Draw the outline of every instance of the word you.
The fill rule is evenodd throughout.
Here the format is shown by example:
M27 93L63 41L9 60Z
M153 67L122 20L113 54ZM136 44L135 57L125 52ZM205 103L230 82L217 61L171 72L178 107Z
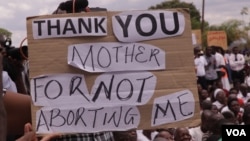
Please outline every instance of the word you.
M58 37L64 37L85 36L102 36L107 35L107 17L105 16L98 16L94 17L76 17L58 18L38 19L32 21L32 25L33 35L34 39L53 38Z
M127 73L106 73L102 74L97 77L90 93L89 92L83 75L77 74L56 74L37 77L31 79L31 95L34 105L39 106L48 106L69 105L73 103L76 104L86 106L98 106L101 104L110 105L110 106L123 104L138 105L142 105L147 103L153 95L155 90L156 84L156 77L150 72L141 72Z
M116 15L112 16L112 19L113 31L117 39L121 42L135 42L139 41L157 39L176 36L180 35L184 32L185 26L185 18L183 14L179 12L167 11L159 10L161 11L141 11L123 12Z
M94 43L76 44L68 46L68 64L77 68L90 72L102 72L121 71L150 70L161 70L165 69L165 51L161 50L161 49L151 45L139 43L127 43L111 42L106 43Z
M94 107L90 108L73 106L71 105L62 106L55 108L50 107L48 108L44 107L40 109L40 110L36 112L36 129L37 133L51 133L55 132L68 133L90 133L103 131L103 129L110 131L120 131L133 128L137 128L140 122L140 113L136 106L130 106L126 105L122 106L104 107Z
M192 92L188 90L184 90L184 91L177 92L169 95L163 96L158 97L154 99L154 103L152 112L151 125L152 126L157 126L163 124L175 122L190 118L194 115L195 105L195 101Z

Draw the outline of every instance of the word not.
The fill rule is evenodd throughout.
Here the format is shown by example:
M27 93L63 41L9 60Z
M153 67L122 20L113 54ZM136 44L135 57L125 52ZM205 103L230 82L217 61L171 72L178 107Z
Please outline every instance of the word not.
M129 106L104 107L87 108L83 107L70 107L70 105L66 107L54 108L43 108L37 111L36 125L36 129L37 133L50 133L54 131L61 132L80 133L84 132L85 133L99 132L105 129L109 131L116 131L128 129L133 128L137 128L140 122L140 115L139 111L137 107Z
M182 34L185 28L185 20L184 15L178 12L168 11L135 11L131 12L124 12L113 16L112 19L113 30L115 35L119 41L124 42L133 42L153 39L169 37L177 36Z
M68 64L86 71L93 72L105 72L131 70L160 70L165 69L165 52L159 48L150 45L138 43L129 44L125 44L113 42L109 43L92 43L80 44L72 45L68 47Z
M159 97L154 100L154 103L152 113L151 125L154 126L183 120L189 118L190 118L194 115L195 105L193 94L188 90L183 90L185 91L178 92L170 95Z
M103 17L99 16L100 17L81 17L61 18L40 19L37 19L32 22L33 34L34 39L50 38L59 37L64 37L85 36L102 36L107 35L107 17Z
M31 94L34 105L39 106L43 106L64 105L72 103L73 100L75 104L90 105L99 105L100 103L108 105L120 104L125 103L123 104L130 103L130 105L138 105L145 104L152 96L154 92L156 84L156 77L152 73L148 72L142 72L138 73L117 73L113 74L111 73L103 74L97 77L95 83L92 87L91 93L88 92L87 86L85 80L83 76L78 74L61 74L49 75L42 77L36 77L31 80L31 88L32 92Z
M246 133L244 129L226 129L226 132L228 136L232 136L230 135L235 136L246 136Z

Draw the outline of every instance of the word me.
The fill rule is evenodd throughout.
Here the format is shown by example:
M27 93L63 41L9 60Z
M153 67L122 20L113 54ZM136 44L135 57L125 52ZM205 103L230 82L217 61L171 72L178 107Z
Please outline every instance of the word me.
M151 125L153 126L157 126L163 124L175 122L190 118L193 116L194 116L195 108L195 101L192 92L188 90L184 90L184 91L177 92L169 95L158 97L154 100L154 103L152 113Z

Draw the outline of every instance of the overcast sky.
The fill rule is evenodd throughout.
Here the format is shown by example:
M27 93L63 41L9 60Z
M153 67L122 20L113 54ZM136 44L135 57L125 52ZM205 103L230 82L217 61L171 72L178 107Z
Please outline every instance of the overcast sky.
M60 2L67 1L65 0L6 0L8 1L0 0L0 27L8 30L13 33L12 38L14 46L18 46L21 42L26 36L26 18L32 16L37 16L47 14L51 14L57 7ZM246 21L250 22L250 14L243 17L240 13L243 7L248 7L250 12L250 0L205 0L205 20L212 24L219 24L230 19L237 19L241 20L244 18ZM147 10L150 6L154 6L163 2L167 0L89 0L89 7L99 7L106 8L110 11L114 11L137 10ZM202 9L202 0L180 0L187 2L192 2L201 13Z

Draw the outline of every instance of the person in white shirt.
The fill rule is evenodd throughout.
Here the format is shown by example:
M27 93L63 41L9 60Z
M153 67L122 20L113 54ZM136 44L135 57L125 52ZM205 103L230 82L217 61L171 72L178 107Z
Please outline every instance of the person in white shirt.
M6 71L2 71L2 79L3 89L14 92L17 92L17 88L16 85L12 80Z
M237 96L237 98L239 98L243 99L245 105L247 102L250 98L250 93L248 91L248 86L244 83L243 82L240 86L240 92Z
M224 55L223 57L224 53L223 55L220 50L223 49L221 47L213 46L212 46L216 61L216 67L219 68L221 66L225 66L226 65Z
M228 78L230 83L232 83L231 70L229 62L229 59L231 55L231 50L229 49L227 50L226 50L224 55L226 66L228 73Z
M205 68L206 75L205 76L207 81L207 85L209 85L213 86L218 78L217 72L216 69L216 61L215 57L212 53L212 49L211 47L207 47L205 53L205 55L204 56L207 62L207 64Z
M207 62L205 58L201 53L201 50L198 48L194 48L194 58L195 70L197 78L197 84L200 84L202 87L202 89L207 89L207 82L205 77L206 73L205 70L205 66L207 66Z
M212 104L217 106L217 107L219 110L220 112L221 110L225 105L226 107L226 97L225 93L222 89L218 88L216 90L215 88L214 95L213 96L215 100Z
M235 47L233 47L232 52L233 52L229 58L229 61L230 67L232 71L232 80L235 81L237 79L239 79L241 83L244 83L244 71L245 63L245 59L243 54L239 53L239 50L237 46Z

